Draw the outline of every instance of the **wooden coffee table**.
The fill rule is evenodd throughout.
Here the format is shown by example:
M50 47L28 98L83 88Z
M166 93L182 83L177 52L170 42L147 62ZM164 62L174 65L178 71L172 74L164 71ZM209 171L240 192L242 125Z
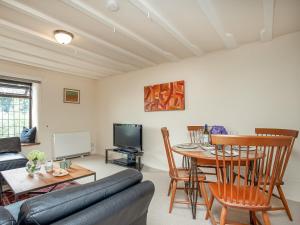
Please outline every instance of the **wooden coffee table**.
M32 192L44 188L57 185L66 182L90 176L94 176L94 181L96 181L96 172L90 170L75 164L73 164L69 170L69 174L64 176L58 177L52 175L52 171L51 173L46 173L43 167L39 173L34 174L34 176L29 176L25 168L26 167L11 170L1 171L2 176L7 183L11 189L15 196L15 200L17 201L19 195ZM50 191L54 189L53 187ZM2 191L0 189L1 193L2 195ZM2 184L0 184L1 186L2 188Z

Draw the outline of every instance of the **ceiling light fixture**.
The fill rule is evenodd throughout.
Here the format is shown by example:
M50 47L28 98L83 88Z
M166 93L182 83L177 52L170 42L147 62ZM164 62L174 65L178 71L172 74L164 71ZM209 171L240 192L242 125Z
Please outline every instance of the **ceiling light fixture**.
M74 36L72 33L62 30L57 30L55 31L54 32L54 36L57 42L60 44L66 45L70 43L72 40Z
M113 12L117 12L120 8L117 0L107 0L106 3L106 8Z

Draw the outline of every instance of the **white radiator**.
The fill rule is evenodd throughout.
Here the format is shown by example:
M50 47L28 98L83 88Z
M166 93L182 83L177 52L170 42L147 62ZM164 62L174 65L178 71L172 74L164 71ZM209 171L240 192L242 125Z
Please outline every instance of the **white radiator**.
M57 159L66 158L80 155L84 155L90 153L91 151L91 140L90 133L88 132L74 132L72 133L55 133L53 137L54 139L54 145L53 143L54 151L54 158Z

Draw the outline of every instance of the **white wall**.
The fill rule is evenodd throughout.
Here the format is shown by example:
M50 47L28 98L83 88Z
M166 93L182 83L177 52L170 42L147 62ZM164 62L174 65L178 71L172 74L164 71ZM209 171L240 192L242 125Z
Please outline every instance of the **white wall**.
M212 53L200 58L194 58L174 63L165 64L123 75L101 79L98 83L98 130L97 141L98 151L103 154L105 147L112 147L112 122L133 123L141 123L144 127L144 163L150 166L163 169L167 169L167 164L160 131L161 127L165 126L169 127L172 144L188 142L186 125L207 123L211 125L217 124L223 125L230 130L243 134L253 134L255 127L267 127L300 129L300 32L277 38L271 42L248 44L237 49ZM144 112L143 101L143 88L147 85L172 81L185 80L186 84L186 110L182 111L154 112ZM300 177L297 173L300 169L300 140L297 140L295 148L286 176L287 181L288 197L295 199L295 195L300 187ZM296 199L300 200L299 192Z
M33 149L38 149L44 151L47 155L48 159L52 157L53 133L58 132L91 131L92 142L96 143L96 128L94 124L96 117L96 87L95 80L81 77L68 75L37 68L0 60L0 75L7 75L24 78L39 80L42 82L39 86L38 91L38 95L39 99L38 104L38 138L42 145L30 147L24 147L23 150L25 153ZM71 88L80 90L80 104L69 104L63 103L63 88Z

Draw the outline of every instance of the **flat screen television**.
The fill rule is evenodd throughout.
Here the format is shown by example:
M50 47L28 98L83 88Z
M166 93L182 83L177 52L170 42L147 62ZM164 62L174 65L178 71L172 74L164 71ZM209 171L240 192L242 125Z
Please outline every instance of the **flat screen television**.
M136 124L126 124L114 123L113 126L113 145L120 148L127 149L132 149L136 150L141 151L143 150L142 145L142 125Z

